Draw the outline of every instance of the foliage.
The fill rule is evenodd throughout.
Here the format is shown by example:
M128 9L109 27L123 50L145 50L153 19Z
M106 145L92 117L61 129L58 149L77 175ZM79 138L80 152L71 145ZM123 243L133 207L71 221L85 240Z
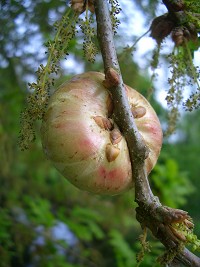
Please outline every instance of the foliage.
M192 228L190 224L192 224L189 220L188 222L189 224L187 225L186 225L182 223L178 223L174 225L174 228L177 230L178 234L183 236L186 240L187 244L191 245L192 246L192 250L194 251L196 250L200 252L200 242L197 237L193 232L193 225Z
M63 55L67 55L67 51L69 43L74 36L75 32L75 28L76 16L70 16L70 10L68 9L66 13L59 22L56 22L54 26L55 26L57 32L55 37L53 41L48 41L46 45L48 49L48 60L46 66L40 63L40 66L36 72L37 76L37 82L29 83L29 89L32 93L28 96L27 101L27 107L21 116L22 126L20 134L19 143L23 151L29 147L29 143L35 139L34 124L36 120L41 120L43 117L47 106L50 93L50 89L54 84L54 79L51 74L58 74L59 67L58 63L60 59Z
M198 156L200 152L200 148L197 144L198 137L200 130L200 124L197 123L200 115L199 110L189 114L185 114L181 121L179 125L179 133L177 133L177 139L176 143L171 143L171 144L167 142L164 148L167 154L170 153L171 157L176 160L179 166L181 172L185 171L188 177L191 182L192 182L195 189L191 197L186 205L186 210L190 210L190 213L193 219L197 222L200 219L199 213L193 212L198 209L199 189L198 184L199 186L199 158ZM199 224L196 223L196 227L199 228ZM191 187L186 187L189 188Z
M117 261L117 267L130 267L136 264L135 263L136 256L134 252L128 244L124 239L123 235L118 231L113 229L110 233L110 243L113 248Z
M141 249L140 251L137 255L137 267L140 266L140 265L144 259L144 256L151 251L151 248L149 242L146 241L147 237L147 228L145 228L144 227L143 232L139 237L139 240L141 245Z
M186 172L182 172L178 169L178 165L176 161L172 158L168 158L168 155L164 156L164 154L161 159L159 160L161 160L160 164L156 165L151 175L151 179L153 184L153 189L156 195L160 198L161 202L166 204L167 206L172 207L182 206L185 204L186 198L189 195L194 191L194 188L190 182L188 178L188 176ZM163 191L162 192L163 184L165 185L165 190Z
M199 81L200 76L199 75L199 67L193 65L191 53L188 45L185 43L185 47L181 47L176 49L174 49L173 53L168 56L172 75L168 80L170 87L166 98L168 105L171 110L170 122L169 125L168 130L166 134L170 134L170 133L174 132L174 128L179 117L179 111L182 102L186 110L192 111L193 109L197 109L199 105L199 92L200 88ZM196 92L191 94L187 100L183 100L184 93L183 89L187 90L187 86L192 88L195 83L197 86Z
M157 42L158 48L153 55L152 66L154 68L158 67L159 57L161 50L165 45L163 45L163 40L171 33L171 38L174 44L173 52L168 54L167 58L169 63L169 68L171 76L168 81L170 87L168 91L166 99L170 110L169 117L169 125L165 135L169 135L174 132L180 114L180 109L182 105L188 112L198 108L200 104L200 76L199 67L194 65L193 60L194 52L198 50L200 46L199 38L198 35L200 31L200 14L199 3L198 2L190 0L185 1L164 1L168 9L168 13L165 14L154 19L150 27L151 35ZM189 97L185 99L184 98L189 87L192 91Z
M115 34L117 33L117 29L120 23L120 21L117 16L120 13L121 9L119 4L117 0L109 0L110 6L111 6L110 13L111 21L113 29L113 33Z
M86 9L86 13L85 20L81 19L79 19L80 27L85 37L83 44L83 49L85 58L90 62L94 62L95 61L95 57L98 51L93 39L94 39L96 33L94 29L91 25L94 22L92 14L89 18L88 16L88 12Z

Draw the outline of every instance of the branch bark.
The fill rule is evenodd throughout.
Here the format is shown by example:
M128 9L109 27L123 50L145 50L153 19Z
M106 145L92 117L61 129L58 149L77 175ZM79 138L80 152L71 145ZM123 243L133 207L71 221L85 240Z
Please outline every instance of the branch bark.
M189 218L187 212L162 206L158 198L154 196L150 187L144 163L148 153L148 149L143 141L135 123L127 98L120 70L113 38L112 24L111 23L109 10L107 0L96 0L94 1L97 24L97 33L103 59L105 75L109 89L113 99L114 105L114 119L126 139L128 145L130 157L132 165L132 171L135 178L135 200L138 205L136 212L137 220L141 223L142 228L147 227L152 231L153 235L163 243L168 250L177 249L181 242L170 225L174 222L183 222ZM176 255L177 260L187 266L200 266L200 259L186 249L184 249Z

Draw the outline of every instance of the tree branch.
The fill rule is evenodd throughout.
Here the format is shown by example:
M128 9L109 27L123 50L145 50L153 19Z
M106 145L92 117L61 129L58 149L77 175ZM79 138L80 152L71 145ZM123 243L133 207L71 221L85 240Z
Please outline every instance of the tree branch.
M158 198L154 196L151 190L148 179L144 163L146 158L148 155L148 149L143 141L135 123L127 98L120 70L113 38L112 26L107 1L97 0L94 1L97 24L97 30L98 38L103 58L106 82L108 88L112 96L114 104L114 119L127 141L132 167L133 177L135 177L135 201L139 204L136 209L137 219L140 223L142 227L147 227L152 231L153 235L159 239L165 246L168 250L177 249L183 240L179 237L171 225L172 223L179 222L183 222L189 218L186 212L183 211L162 206ZM187 250L185 249L177 254L176 258L187 266L200 266L200 259Z
M148 179L142 178L147 176L146 171L144 167L144 161L148 154L148 150L138 130L133 117L127 97L120 70L113 38L113 34L109 11L107 4L107 1L101 1L97 0L95 3L95 8L97 23L97 30L98 38L101 49L104 65L105 75L109 78L111 74L111 69L115 69L118 74L118 81L117 85L113 86L111 85L109 89L113 98L114 104L114 115L115 121L124 135L127 141L130 156L132 163L134 162L133 166L137 165L137 168L133 170L134 174L139 178L136 187L138 186L140 189L136 192L144 190L144 194L136 194L136 199L140 200L145 202L147 197L153 200L153 195L149 186ZM142 181L145 181L145 187L143 186ZM144 197L143 201L141 197Z

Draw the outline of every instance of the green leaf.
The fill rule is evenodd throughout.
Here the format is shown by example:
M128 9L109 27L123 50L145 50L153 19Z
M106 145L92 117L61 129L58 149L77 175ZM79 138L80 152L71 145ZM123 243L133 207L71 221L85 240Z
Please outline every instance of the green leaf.
M109 238L109 242L113 249L114 250L117 261L117 266L120 267L131 267L136 265L136 255L134 251L133 251L128 243L124 238L124 237L119 231L115 230L111 230L109 234L110 240Z
M24 200L28 206L28 211L31 221L37 224L47 226L45 227L50 227L54 225L55 219L55 218L52 212L51 211L51 206L50 202L46 199L39 198L34 198L27 196L23 198L25 199Z

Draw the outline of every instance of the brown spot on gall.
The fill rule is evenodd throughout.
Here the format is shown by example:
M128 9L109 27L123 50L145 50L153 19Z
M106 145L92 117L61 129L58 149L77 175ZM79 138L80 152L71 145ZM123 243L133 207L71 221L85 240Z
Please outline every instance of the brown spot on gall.
M116 128L114 129L110 132L110 139L113 145L117 144L121 141L122 137L121 132L117 129Z
M107 144L106 147L106 157L109 163L110 162L111 162L115 160L118 156L120 152L120 149L116 147L111 144Z
M112 122L108 119L101 116L97 116L93 117L94 120L99 127L106 130L111 130L113 126Z
M138 107L132 107L131 110L134 118L137 119L143 117L146 113L146 109L144 107L140 106Z

